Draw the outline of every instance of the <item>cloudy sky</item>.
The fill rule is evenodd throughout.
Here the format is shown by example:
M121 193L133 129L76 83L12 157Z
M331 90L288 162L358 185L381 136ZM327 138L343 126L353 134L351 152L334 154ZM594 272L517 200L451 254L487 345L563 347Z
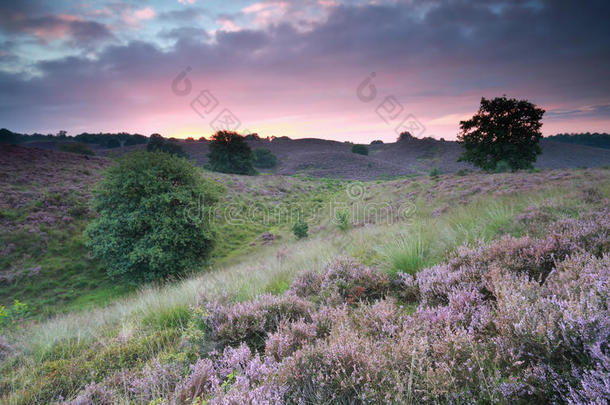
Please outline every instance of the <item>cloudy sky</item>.
M419 136L454 139L461 119L470 117L477 109L481 97L507 96L528 99L546 109L543 133L610 131L610 2L554 0L505 1L419 0L285 0L257 1L233 0L95 1L54 1L4 1L0 3L0 126L19 132L53 133L63 129L69 133L126 131L147 134L158 132L166 136L208 136L218 127L258 133L263 136L318 137L359 142L396 139L396 129L409 128Z

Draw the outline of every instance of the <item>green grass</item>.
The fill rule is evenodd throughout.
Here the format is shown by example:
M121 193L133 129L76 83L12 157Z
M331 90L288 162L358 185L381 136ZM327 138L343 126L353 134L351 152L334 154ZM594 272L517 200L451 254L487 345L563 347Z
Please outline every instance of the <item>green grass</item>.
M28 303L32 316L39 318L75 309L83 309L103 304L119 296L135 290L133 286L118 284L106 277L99 263L89 259L82 235L86 222L81 220L64 229L42 228L46 234L44 238L38 233L19 232L15 234L6 234L1 237L3 244L13 244L18 247L13 253L0 258L0 267L12 269L19 274L15 282L3 286L0 290L0 304L6 305L17 299ZM41 268L38 275L29 275L29 269Z
M30 213L46 204L61 204L69 206L68 213L76 219L73 223L61 227L41 225L40 232L17 231L0 234L0 246L14 244L17 248L10 254L0 257L0 268L18 274L17 281L0 287L0 305L11 305L16 298L29 304L32 318L43 319L56 314L106 305L114 300L137 290L137 286L108 278L101 264L91 259L84 243L83 232L87 223L87 202L73 193L44 192L40 199L21 209L4 210L0 215L17 223L23 222ZM330 199L343 189L344 182L326 179L300 179L269 177L243 177L238 180L245 183L244 187L237 189L236 180L223 175L229 187L219 206L230 204L233 218L243 219L243 223L237 226L223 216L216 221L218 235L211 263L215 265L232 262L260 248L248 246L262 233L270 230L279 237L290 236L292 223L299 211L303 216L317 218ZM28 270L41 267L39 276L28 276ZM265 195L267 190L275 190L279 195Z
M412 192L413 214L405 220L392 222L382 215L363 226L355 226L343 233L333 226L328 211L317 211L331 200L342 198L345 183L318 181L312 183L298 178L289 184L277 184L273 176L263 176L272 183L259 183L260 179L248 180L248 187L240 188L239 179L228 178L235 190L233 200L240 199L244 207L259 201L267 207L278 197L264 194L267 190L284 188L280 203L289 208L303 204L316 215L309 238L297 241L290 234L287 221L265 226L263 230L271 229L283 237L273 246L246 246L260 232L258 225L224 234L239 239L224 241L226 246L239 246L239 252L217 260L208 272L195 272L189 277L168 285L148 286L120 298L121 292L111 292L111 283L71 298L70 304L48 302L65 310L87 308L42 321L9 333L9 338L20 354L0 365L0 402L9 404L26 403L47 403L55 395L72 395L91 380L98 381L119 368L137 369L150 359L160 356L178 357L191 355L180 344L195 316L187 309L203 297L212 298L223 295L232 300L248 300L262 293L280 294L286 290L296 275L308 269L319 270L337 256L350 255L369 265L377 266L392 274L403 271L412 273L444 260L461 245L493 240L505 234L518 236L543 227L543 223L529 226L516 220L516 216L533 206L551 206L553 214L562 217L578 216L582 208L597 203L583 201L584 178L579 179L579 185L557 186L549 183L537 190L496 196L484 192L459 203L454 202L454 195L441 190L430 198L424 196L437 184L427 176L402 183L396 182L366 183L365 200L358 202L395 203L406 200L406 192ZM74 288L79 282L86 289L90 284L84 279L96 264L69 258L75 251L87 258L77 232L59 238L47 251L46 264L55 270L55 279L47 282L51 291L59 292L62 268L72 268L72 280L63 280ZM604 199L610 197L610 180L595 180L597 188ZM37 241L21 235L24 249L33 249ZM405 311L413 311L416 306L410 305ZM437 209L448 206L440 215Z

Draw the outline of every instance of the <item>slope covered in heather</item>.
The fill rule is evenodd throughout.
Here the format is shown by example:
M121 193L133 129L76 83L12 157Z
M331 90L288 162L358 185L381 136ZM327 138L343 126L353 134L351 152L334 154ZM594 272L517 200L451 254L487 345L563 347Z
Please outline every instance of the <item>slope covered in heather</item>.
M426 176L367 182L314 180L300 177L265 176L249 177L208 174L226 185L226 205L233 201L245 212L258 212L249 226L224 223L226 239L221 246L235 253L184 280L113 297L102 307L93 305L33 324L26 319L3 330L0 345L0 402L9 404L104 403L295 403L300 398L315 403L471 403L569 401L589 403L604 399L603 376L607 374L604 340L608 338L607 287L610 182L607 169L574 169L511 173ZM297 241L291 234L289 221L270 223L263 220L279 206L287 211L297 206L305 207L310 221L309 238ZM337 209L348 212L349 227L340 229L334 217ZM265 229L277 236L271 241L256 238ZM21 221L36 209L4 220ZM25 192L11 183L10 191ZM254 205L265 209L248 211Z

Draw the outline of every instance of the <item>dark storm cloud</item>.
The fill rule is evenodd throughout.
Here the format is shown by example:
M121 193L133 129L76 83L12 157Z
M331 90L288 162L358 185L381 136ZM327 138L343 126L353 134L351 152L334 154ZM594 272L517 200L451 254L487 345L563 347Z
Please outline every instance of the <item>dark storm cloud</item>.
M11 10L3 12L0 16L0 30L6 34L13 35L27 34L35 37L40 41L45 42L50 39L60 39L65 40L73 44L82 46L95 44L97 42L110 39L114 37L107 27L103 24L93 21L84 20L80 17L69 15L53 15L31 16L18 11Z

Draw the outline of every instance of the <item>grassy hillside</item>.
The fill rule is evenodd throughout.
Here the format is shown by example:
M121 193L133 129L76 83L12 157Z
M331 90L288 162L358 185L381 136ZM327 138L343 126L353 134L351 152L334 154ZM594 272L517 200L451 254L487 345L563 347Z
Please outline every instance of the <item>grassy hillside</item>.
M276 168L263 170L263 172L284 175L301 175L319 178L338 178L356 180L370 180L395 178L404 176L428 174L434 167L444 173L454 173L475 168L466 163L456 161L463 151L462 145L452 141L442 141L429 138L420 139L414 138L402 142L368 145L369 152L368 157L351 152L352 144L321 139L301 139L247 140L252 149L264 148L270 149L279 160ZM541 169L550 169L610 166L610 155L606 149L580 144L564 143L546 139L541 142L542 154L538 156L535 167ZM177 142L197 164L202 166L207 163L208 142L177 140ZM99 155L111 155L142 148L143 144L122 148L95 150Z
M575 253L595 248L595 255L607 252L608 229L607 222L587 220L592 215L607 219L610 178L606 169L578 169L524 173L423 176L388 181L350 182L264 176L253 178L217 175L227 188L226 204L235 203L237 213L257 205L268 210L302 208L310 220L310 238L298 242L289 234L288 221L260 221L265 210L251 212L252 224L219 222L224 237L213 269L167 286L151 286L110 302L104 307L72 312L36 323L11 326L0 343L0 402L10 404L50 403L78 398L77 403L205 403L209 400L242 403L249 394L254 401L315 397L327 402L346 402L357 397L364 402L446 402L451 394L462 395L452 400L497 402L501 381L491 379L493 372L469 373L453 365L475 360L475 370L497 370L497 377L520 385L530 366L516 353L511 371L477 347L476 333L483 333L483 340L509 338L508 332L485 332L474 324L475 335L459 335L447 317L449 336L438 330L407 332L415 326L428 327L428 319L454 315L442 299L432 306L435 288L449 288L443 284L426 284L427 280L464 281L436 271L446 271L441 263L466 260L476 253L473 270L487 259L490 267L497 259L483 246L504 236L531 237L491 246L491 253L523 247L526 257L507 253L505 264L546 275L556 259L562 260L547 237L552 227L563 226L560 241L572 240L574 226L598 232L588 245L580 239L564 244ZM454 342L456 351L443 352L432 342L418 344L408 336ZM359 367L368 383L350 379L354 372L332 374L347 367ZM266 229L281 237L267 246L255 238ZM348 212L350 229L340 230L334 218L337 212ZM591 225L555 225L558 221L579 218ZM495 319L504 319L507 306L493 307ZM502 302L499 288L514 288L498 282L492 295ZM584 256L562 266L583 267ZM312 386L306 383L320 376L330 379ZM477 315L488 308L471 304ZM21 221L23 214L11 214L10 221ZM445 367L444 375L430 361ZM389 358L385 356L393 346L397 351ZM459 248L464 245L474 247L474 252ZM565 364L546 362L556 369ZM399 396L382 399L388 392ZM592 261L588 267L605 265Z
M11 306L15 298L28 304L30 316L43 317L59 312L85 308L106 303L115 298L135 290L137 286L116 282L107 278L102 267L90 258L84 244L83 231L93 214L88 208L93 186L103 174L103 169L112 163L109 159L10 146L1 146L0 168L3 178L0 188L3 198L0 202L0 241L4 247L0 251L0 305ZM297 213L311 218L311 226L317 225L321 208L348 184L337 180L274 176L244 177L201 172L224 185L225 191L220 202L215 222L219 234L212 262L219 263L256 250L262 241L256 239L263 233L271 231L277 239L291 238L290 229L291 222Z

